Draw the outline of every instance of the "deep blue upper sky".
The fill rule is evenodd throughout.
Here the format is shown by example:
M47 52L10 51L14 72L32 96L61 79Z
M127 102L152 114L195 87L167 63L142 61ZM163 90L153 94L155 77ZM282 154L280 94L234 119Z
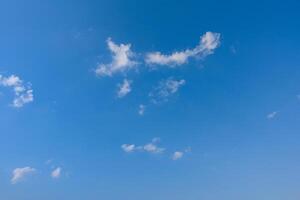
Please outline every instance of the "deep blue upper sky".
M188 0L184 1L158 0L147 1L129 0L75 0L69 1L47 0L2 0L0 6L0 200L97 200L101 199L110 200L128 199L137 200L243 200L263 199L268 200L299 200L300 160L300 55L300 4L296 1L206 1ZM200 57L192 54L184 64L153 65L145 63L144 58L150 52L158 51L165 55L194 49L199 43L200 37L208 32L220 33L219 44L210 55ZM110 68L113 54L107 46L108 37L119 48L121 44L131 44L133 69L108 76L97 76L94 70L102 64ZM14 107L11 101L32 88L34 98L20 107ZM19 94L12 90L19 84L8 86L7 78L12 75L19 76L26 90ZM118 92L125 79L131 87L123 97ZM13 178L15 169L21 169L21 175L15 183ZM165 84L171 81L172 88L166 92ZM56 176L51 173L58 168L62 171ZM140 104L145 109L143 115L139 114Z

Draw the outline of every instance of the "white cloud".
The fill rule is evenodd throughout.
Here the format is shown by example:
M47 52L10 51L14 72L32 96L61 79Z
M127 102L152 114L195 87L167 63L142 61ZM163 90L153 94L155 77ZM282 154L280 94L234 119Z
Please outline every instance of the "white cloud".
M10 87L13 89L15 96L12 105L13 106L17 108L21 107L26 104L32 102L34 99L33 95L33 91L30 84L27 84L27 86L24 86L23 82L18 76L12 75L8 77L3 77L5 76L0 75L0 86L9 87Z
M267 119L272 119L276 117L278 113L279 112L273 111L275 112L270 113L267 115Z
M140 115L144 115L145 109L145 105L141 104L139 106L138 114Z
M151 142L147 143L148 144L137 146L139 145L131 144L125 144L121 145L122 150L127 153L131 153L138 152L144 153L157 154L163 153L167 150L159 145L160 141L161 141L160 138L156 137L151 140ZM176 151L171 154L171 159L175 161L180 159L187 154L191 152L191 147L188 147L183 150L177 151Z
M54 178L58 178L62 175L61 174L62 169L59 167L58 167L51 172L51 177Z
M200 43L193 49L188 49L183 51L177 52L175 52L169 55L165 55L160 52L155 52L147 53L145 58L145 62L150 65L169 65L170 67L174 67L187 63L189 58L194 57L199 58L203 58L213 53L216 48L220 45L220 33L206 32L200 39Z
M3 86L16 87L22 85L22 80L18 77L14 75L8 76L10 77L4 77L1 75L0 74L0 79Z
M33 97L33 90L31 89L27 90L25 90L27 91L19 95L17 95L13 102L13 106L16 107L21 107L25 104L32 102L34 98Z
M190 153L191 151L191 147L188 147L182 151L175 151L172 155L172 160L178 160L182 158L186 153Z
M183 52L175 52L170 55L164 55L159 52L156 52L148 53L146 56L145 62L148 64L167 65L173 66L178 65L180 65L186 63L188 58L191 56L191 51L189 50L187 50Z
M154 137L156 138L153 138L151 142L143 146L143 148L146 152L153 153L161 153L165 151L165 148L162 148L158 146L158 142L159 144L161 140L159 137Z
M146 152L155 154L164 152L165 148L159 147L157 143L161 142L159 138L153 138L151 142L141 146L137 146L134 144L125 144L121 145L122 150L128 153L135 152L135 151Z
M130 70L138 63L132 60L133 56L134 58L134 53L130 50L131 46L131 44L122 44L118 45L114 43L109 37L107 40L107 44L109 49L113 55L112 56L112 62L108 64L99 64L96 69L95 71L98 76L111 76L116 73L120 72L124 72Z
M123 83L118 85L119 88L118 89L117 96L120 98L124 97L129 93L131 92L131 83L132 81L125 79L124 79Z
M14 184L15 184L23 179L25 176L35 172L36 170L36 169L29 167L25 167L23 168L17 168L13 170L12 174L11 183Z
M172 159L175 160L181 159L183 157L184 153L180 151L175 151L172 156Z
M125 152L129 153L135 151L136 148L134 144L125 144L121 145L121 147Z
M168 98L177 92L179 88L185 84L185 80L184 79L178 80L173 79L172 77L165 80L160 81L159 85L156 87L154 89L149 95L151 97L151 101L155 104L164 102L168 101Z
M149 143L145 145L143 146L145 147L143 147L146 152L153 153L161 153L166 149L157 146L157 145L153 143Z

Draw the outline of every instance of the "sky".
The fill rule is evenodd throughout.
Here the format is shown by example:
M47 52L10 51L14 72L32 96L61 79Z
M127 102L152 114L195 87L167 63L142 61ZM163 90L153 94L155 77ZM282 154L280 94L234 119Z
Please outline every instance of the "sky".
M205 1L188 0L184 1L158 0L147 1L127 0L68 0L64 1L52 0L2 0L0 6L0 200L97 200L101 199L110 200L128 199L135 200L243 200L263 199L268 200L299 200L300 174L300 40L299 1Z

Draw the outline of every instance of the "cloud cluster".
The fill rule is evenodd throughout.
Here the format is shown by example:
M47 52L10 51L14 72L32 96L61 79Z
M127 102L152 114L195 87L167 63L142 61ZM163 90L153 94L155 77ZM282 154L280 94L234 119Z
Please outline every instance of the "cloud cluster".
M220 33L206 32L201 38L199 43L195 48L191 49L187 49L183 51L175 52L169 55L162 54L160 51L148 53L146 55L145 61L147 64L154 65L167 65L171 67L175 67L187 63L189 58L195 57L196 58L203 58L213 53L215 49L219 46L220 42Z
M167 148L165 148L158 146L158 143L160 143L160 138L153 138L151 142L144 145L138 145L138 146L134 144L125 144L121 145L121 148L124 152L128 153L141 152L146 152L154 154L164 153L166 149ZM171 155L171 159L175 161L181 159L184 155L186 153L191 152L191 148L189 147L184 150L180 151L176 151Z
M28 167L15 168L12 172L12 176L10 180L11 184L15 184L18 183L23 180L28 176L35 173L38 170L32 167L26 166ZM61 177L62 173L62 168L60 167L55 167L55 169L52 165L52 170L50 173L50 177L54 179L58 179ZM52 162L52 160L48 160L44 163L47 165L51 164Z
M184 64L188 62L189 58L204 58L209 55L214 53L214 51L220 44L220 33L207 32L200 37L200 42L196 47L192 49L188 49L181 51L177 51L169 55L163 54L159 51L146 53L143 59L144 63L151 66L158 65L166 65L172 67L178 66ZM112 62L107 64L99 63L95 71L96 75L101 76L111 76L116 73L121 72L125 72L135 67L139 63L134 60L135 54L131 50L131 44L117 44L113 42L111 38L108 38L106 42L109 50L112 54Z
M16 184L18 182L22 180L28 175L33 173L37 170L36 169L29 167L25 167L21 168L17 168L13 170L12 175L11 182L12 184Z
M27 86L24 85L23 82L18 76L12 75L8 77L3 77L5 76L0 75L0 86L7 87L9 87L13 89L15 96L12 105L14 107L19 108L28 103L32 102L34 99L33 95L33 91L30 84L27 84Z
M111 53L112 61L106 64L100 63L96 68L95 72L97 76L102 77L107 76L111 77L116 74L119 73L127 76L127 72L135 68L137 69L137 65L144 63L148 67L152 68L157 65L161 66L164 65L173 68L188 63L190 58L198 58L202 59L209 55L214 53L215 49L220 46L220 33L207 32L200 37L199 44L191 49L186 49L182 51L176 51L170 54L164 54L159 51L142 54L132 52L131 48L131 44L116 44L110 37L106 41L108 48ZM157 87L148 92L148 95L152 104L157 104L167 102L169 98L177 92L182 85L186 84L184 79L177 80L171 77L160 81ZM117 97L122 98L132 91L131 81L125 78L122 83L118 85ZM140 103L138 110L138 113L141 117L145 111L145 105ZM136 55L142 55L142 58L141 58ZM141 59L138 62L137 59Z
M160 139L158 138L153 138L151 142L144 145L138 146L137 146L134 144L125 144L121 145L121 149L122 148L124 152L130 153L135 152L146 152L155 154L164 152L165 148L159 147L158 144L160 141Z
M105 64L99 64L96 69L95 72L98 76L111 76L116 73L119 72L125 72L133 68L133 67L137 65L137 62L133 61L134 54L131 50L131 44L122 44L118 45L114 43L111 39L112 38L108 38L107 41L108 49L111 51L112 55L112 59L111 63Z

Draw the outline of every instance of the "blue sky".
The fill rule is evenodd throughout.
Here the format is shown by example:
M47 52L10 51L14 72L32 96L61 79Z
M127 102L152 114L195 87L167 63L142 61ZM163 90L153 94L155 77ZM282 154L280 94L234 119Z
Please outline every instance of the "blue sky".
M300 170L300 122L300 38L299 3L295 1L200 1L190 0L179 2L167 0L138 1L130 0L126 1L114 0L106 1L84 0L62 1L54 0L36 1L5 0L0 3L0 121L0 199L13 200L50 200L54 199L77 200L119 199L146 200L229 200L250 199L279 200L283 199L296 200L300 198L299 186Z

